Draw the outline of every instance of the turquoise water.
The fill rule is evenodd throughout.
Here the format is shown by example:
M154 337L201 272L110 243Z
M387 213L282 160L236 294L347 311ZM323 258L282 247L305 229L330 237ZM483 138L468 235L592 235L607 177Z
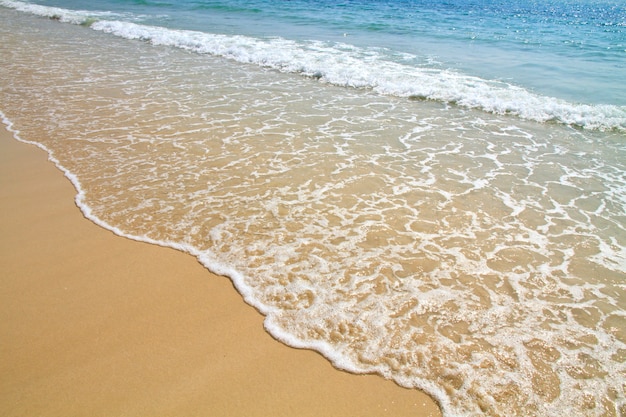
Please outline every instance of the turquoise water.
M620 416L626 412L626 191L625 11L622 3L603 1L523 2L459 1L237 2L63 1L27 2L0 0L0 116L18 137L44 148L77 188L77 203L86 217L120 235L186 251L211 270L229 277L247 302L264 314L266 331L290 346L316 349L339 368L357 373L377 373L407 387L425 390L437 400L446 416Z

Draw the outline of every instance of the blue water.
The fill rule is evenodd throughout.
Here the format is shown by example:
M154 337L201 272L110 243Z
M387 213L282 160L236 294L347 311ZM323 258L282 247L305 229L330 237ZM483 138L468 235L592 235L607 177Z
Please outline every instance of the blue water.
M180 30L189 30L213 34L242 35L261 40L278 39L294 41L305 50L312 40L328 48L359 47L360 58L375 53L378 60L403 65L402 73L413 68L454 72L483 81L518 87L538 96L560 99L572 104L613 105L601 117L624 118L626 100L626 6L619 0L533 1L452 0L448 1L418 0L373 1L365 0L339 2L298 0L290 1L122 1L50 0L35 3L66 9L118 13L113 19ZM378 86L393 94L431 98L463 103L468 97L445 93L412 91L412 86L388 86L376 79L355 85ZM518 105L483 104L492 97L474 99L469 105L499 112L524 113L523 107L537 105L528 102ZM324 70L332 70L334 62L324 62L322 57L320 67L310 71L324 76ZM565 118L559 112L525 117L544 120ZM272 63L272 55L254 58L260 63L285 67L283 63ZM607 127L624 126L624 120L614 120L600 126ZM566 123L587 125L589 121L566 119ZM329 77L331 82L341 82Z

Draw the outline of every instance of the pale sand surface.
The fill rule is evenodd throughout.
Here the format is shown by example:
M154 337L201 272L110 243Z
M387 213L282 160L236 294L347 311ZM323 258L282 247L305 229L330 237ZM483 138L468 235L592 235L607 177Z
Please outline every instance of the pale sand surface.
M263 330L261 314L245 304L228 279L210 274L193 257L176 251L120 238L84 219L72 200L76 191L38 148L18 142L1 126L0 131L0 416L87 416L265 416L440 416L436 403L418 391L404 389L376 375L351 375L332 368L329 362L314 352L289 348L274 340Z

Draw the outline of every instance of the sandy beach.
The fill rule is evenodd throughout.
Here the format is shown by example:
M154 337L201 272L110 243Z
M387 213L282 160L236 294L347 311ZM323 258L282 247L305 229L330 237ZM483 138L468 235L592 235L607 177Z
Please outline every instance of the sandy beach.
M36 147L18 142L2 127L0 131L0 380L0 416L379 416L440 416L436 403L419 391L404 389L376 375L354 375L334 369L328 361L314 352L289 348L271 338L263 329L263 316L244 303L227 278L212 275L190 256L173 250L120 238L85 219L73 202L75 191L70 182L47 159L47 155Z

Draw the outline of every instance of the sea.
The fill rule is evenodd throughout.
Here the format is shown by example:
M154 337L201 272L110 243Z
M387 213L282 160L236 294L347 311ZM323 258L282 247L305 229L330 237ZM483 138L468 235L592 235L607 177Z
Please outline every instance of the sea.
M340 369L354 373L374 373L433 396L445 416L626 416L626 3L621 0L0 0L0 118L17 139L41 147L77 189L76 202L86 217L121 236L181 250L195 256L208 270L229 277L245 301L264 315L266 332L289 346L316 350Z

